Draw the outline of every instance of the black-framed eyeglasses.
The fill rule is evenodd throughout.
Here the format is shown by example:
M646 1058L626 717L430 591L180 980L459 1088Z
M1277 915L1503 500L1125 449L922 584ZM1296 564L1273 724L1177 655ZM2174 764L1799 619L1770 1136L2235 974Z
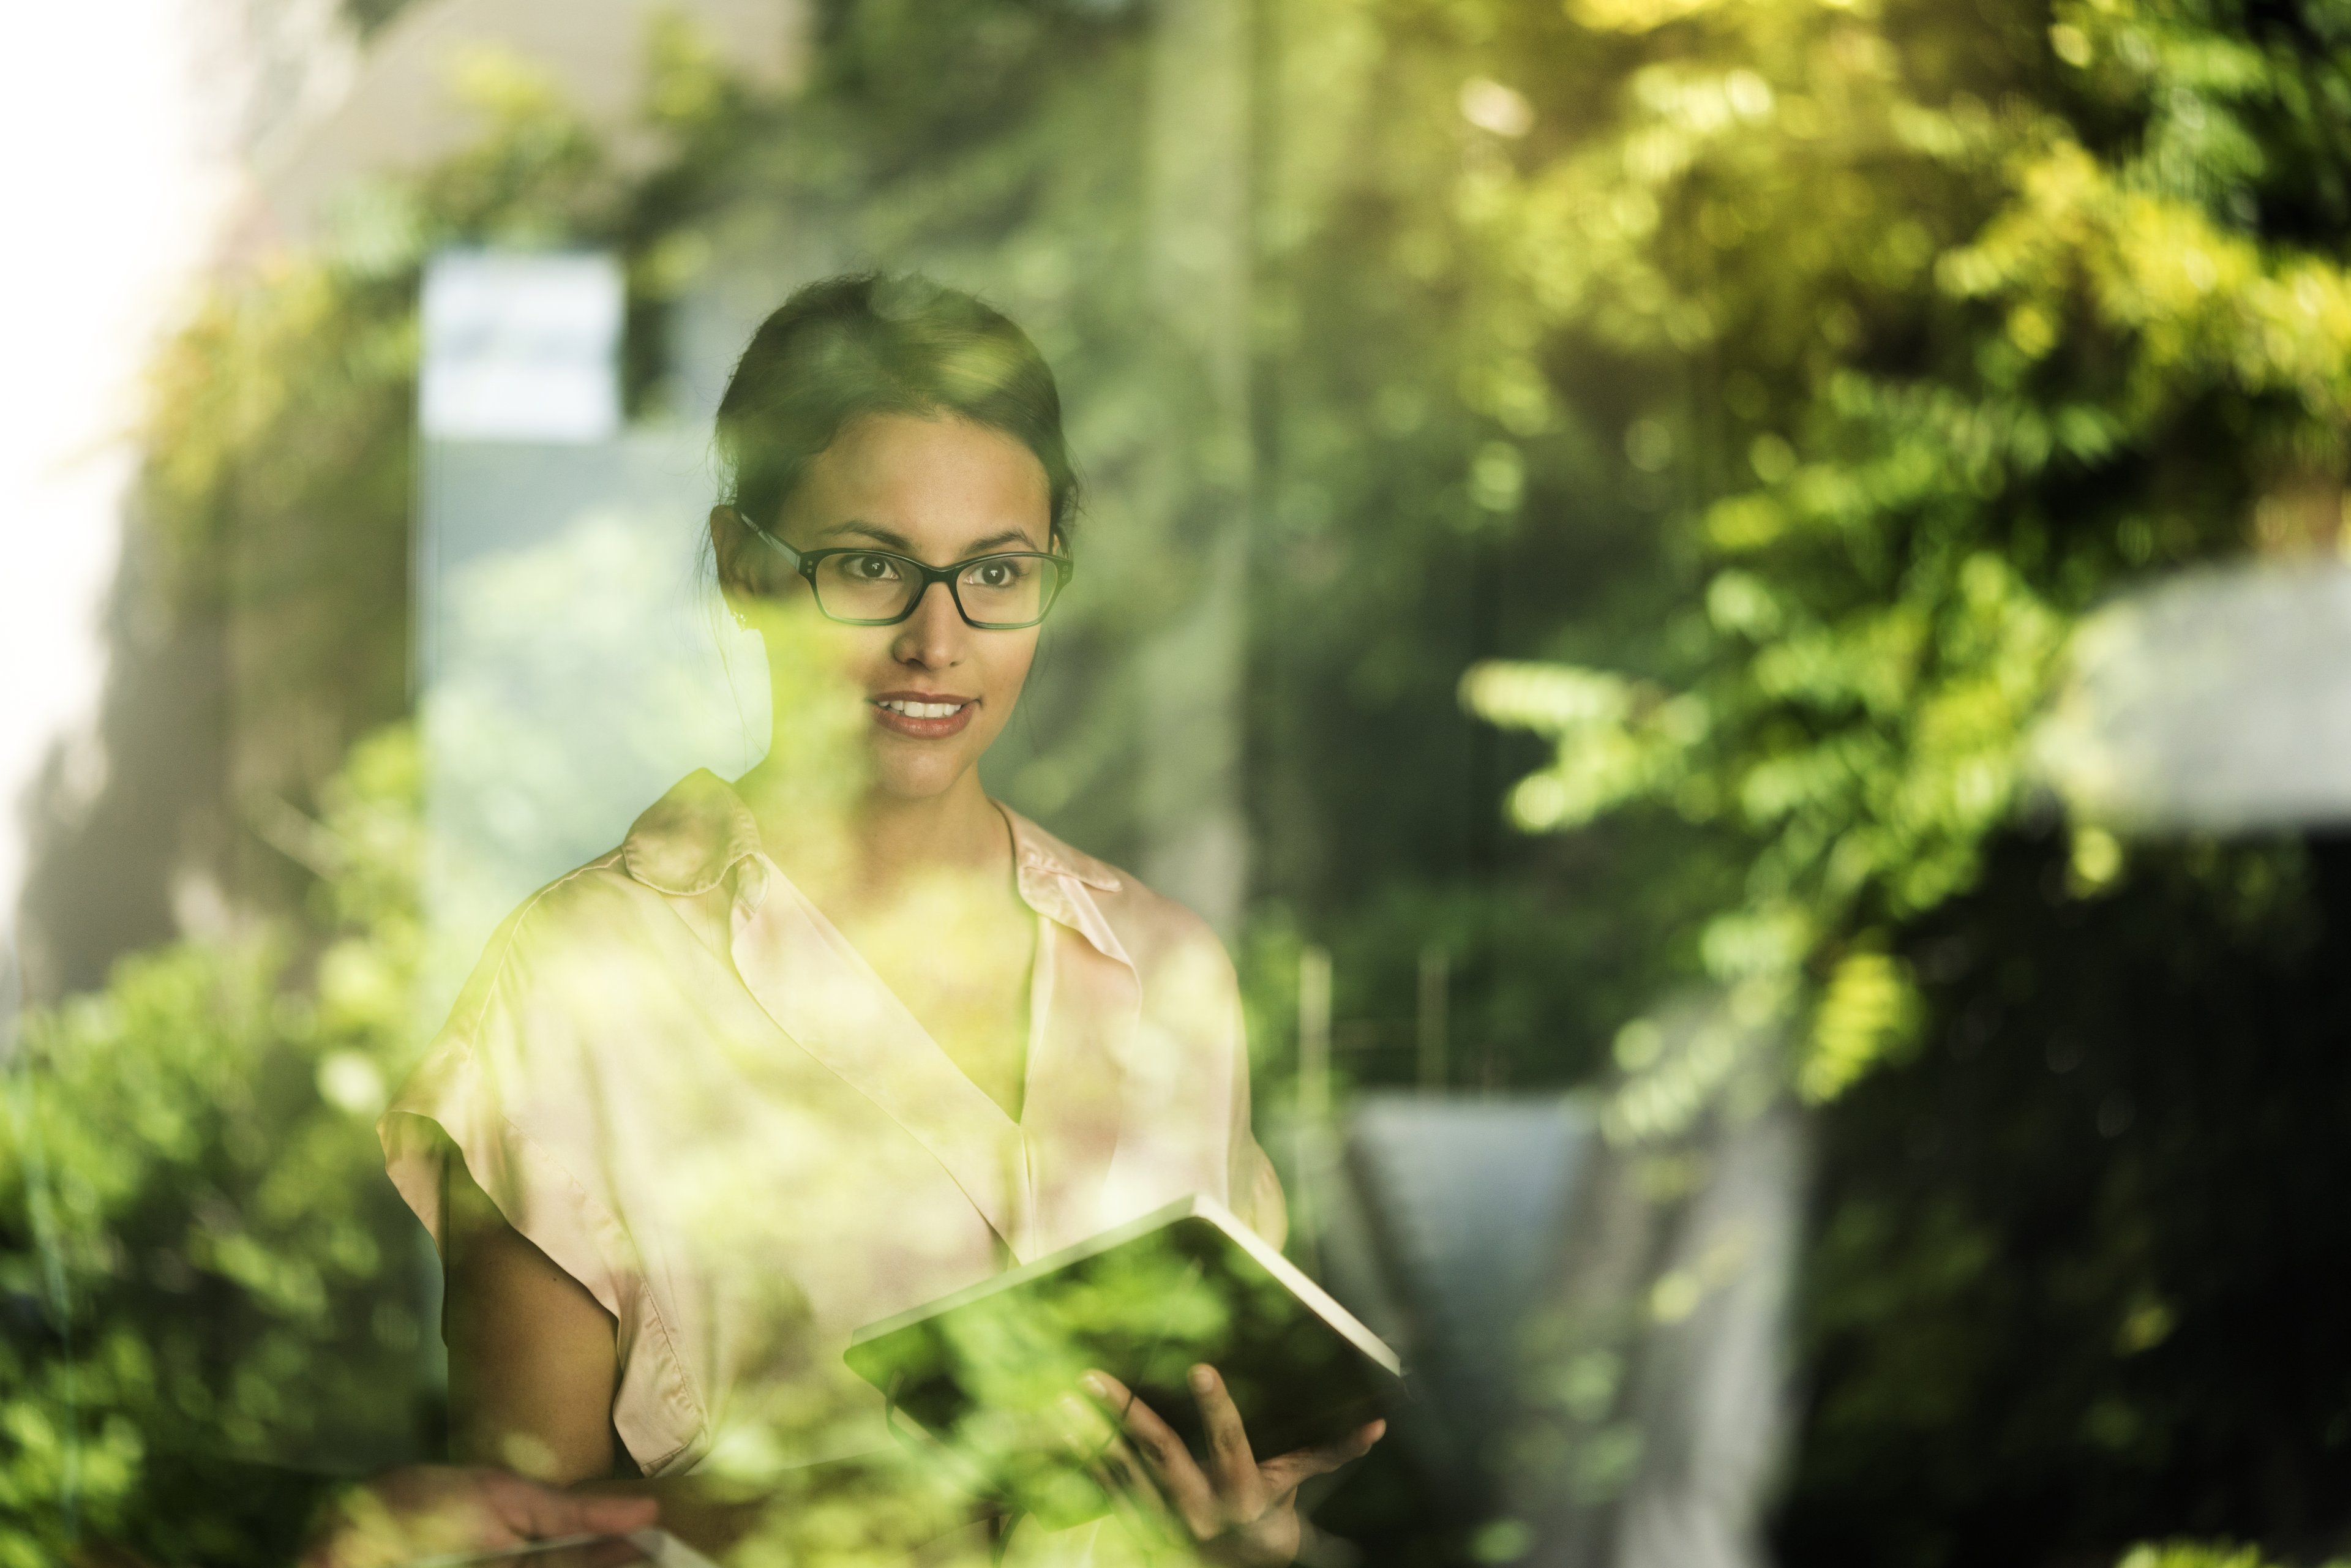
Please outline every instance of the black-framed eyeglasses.
M861 546L800 551L746 517L746 528L779 553L811 587L820 613L840 623L865 626L894 625L911 617L932 583L944 583L966 623L979 630L1016 630L1036 625L1043 620L1073 572L1074 563L1067 557L1035 551L1003 552L972 558L946 567L934 567L904 554Z

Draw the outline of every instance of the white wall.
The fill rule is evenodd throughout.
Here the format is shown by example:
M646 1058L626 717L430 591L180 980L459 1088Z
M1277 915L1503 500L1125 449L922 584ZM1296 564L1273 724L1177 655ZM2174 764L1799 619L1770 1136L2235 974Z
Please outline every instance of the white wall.
M140 414L141 374L152 342L204 263L235 183L194 70L206 16L199 0L78 0L0 6L0 338L6 372L0 376L0 974L22 886L26 850L17 806L54 746L65 738L68 782L92 793L105 775L93 722L104 667L97 622L120 546L120 502L135 457L128 435Z

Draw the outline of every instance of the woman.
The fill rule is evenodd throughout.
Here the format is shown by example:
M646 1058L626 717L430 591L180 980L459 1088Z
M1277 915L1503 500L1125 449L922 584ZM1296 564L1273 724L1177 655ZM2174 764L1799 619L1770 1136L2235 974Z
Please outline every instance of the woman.
M454 1445L459 1454L565 1483L619 1473L775 1472L887 1448L883 1401L841 1363L852 1331L1200 1189L1278 1242L1285 1227L1279 1185L1249 1131L1247 1062L1231 965L1199 919L987 798L976 767L1019 701L1043 621L1066 581L1076 487L1050 371L1018 327L970 297L920 281L850 277L800 290L757 331L717 414L731 493L708 521L721 590L768 644L776 708L770 756L734 786L698 772L644 813L620 847L535 894L493 940L434 1051L381 1124L390 1172L445 1258ZM1228 1556L1285 1562L1296 1545L1295 1484L1369 1448L1376 1426L1336 1447L1257 1463L1220 1385L1207 1372L1194 1381L1216 1443L1204 1470L1152 1413L1098 1384L1142 1456L1136 1495Z

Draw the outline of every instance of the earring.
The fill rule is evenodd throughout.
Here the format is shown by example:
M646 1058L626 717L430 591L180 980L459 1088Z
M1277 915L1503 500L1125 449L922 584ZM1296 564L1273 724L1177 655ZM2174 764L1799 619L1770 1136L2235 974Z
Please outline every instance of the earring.
M739 629L749 630L749 625L747 616L738 609L731 612L735 622Z

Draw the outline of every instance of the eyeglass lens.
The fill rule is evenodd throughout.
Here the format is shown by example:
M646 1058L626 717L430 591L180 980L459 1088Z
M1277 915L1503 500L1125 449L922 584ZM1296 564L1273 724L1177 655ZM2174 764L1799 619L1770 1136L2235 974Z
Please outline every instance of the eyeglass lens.
M876 552L849 552L827 557L817 562L812 575L820 607L826 615L852 621L887 621L905 614L926 582L897 558ZM978 624L1020 624L1041 618L1060 581L1047 559L1019 555L982 558L967 563L959 570L953 587L966 618Z

